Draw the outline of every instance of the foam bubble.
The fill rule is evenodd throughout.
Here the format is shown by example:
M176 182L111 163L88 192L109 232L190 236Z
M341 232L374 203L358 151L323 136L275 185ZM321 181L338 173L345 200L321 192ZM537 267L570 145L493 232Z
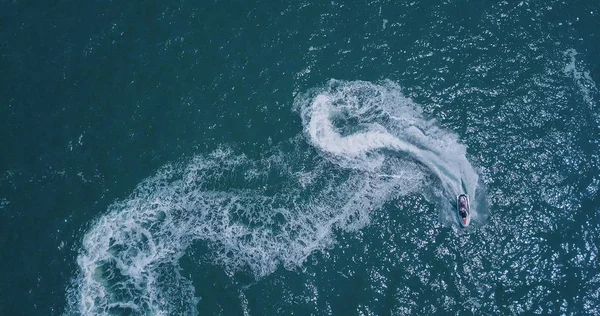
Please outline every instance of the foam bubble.
M567 63L564 67L563 72L568 75L572 75L572 76L580 91L585 102L591 106L595 105L594 104L592 94L599 91L596 85L589 72L590 71L583 71L579 69L576 57L578 54L575 49L569 49L564 52L565 56L569 57L569 61Z

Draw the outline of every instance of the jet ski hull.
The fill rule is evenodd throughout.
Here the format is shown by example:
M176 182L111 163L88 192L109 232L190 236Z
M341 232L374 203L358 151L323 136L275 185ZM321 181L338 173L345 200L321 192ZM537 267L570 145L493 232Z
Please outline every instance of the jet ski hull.
M471 218L470 207L470 203L468 195L464 194L461 194L457 196L457 214L459 218L459 221L462 227L466 227L469 226ZM461 215L461 199L464 203L463 206L466 210L466 216Z

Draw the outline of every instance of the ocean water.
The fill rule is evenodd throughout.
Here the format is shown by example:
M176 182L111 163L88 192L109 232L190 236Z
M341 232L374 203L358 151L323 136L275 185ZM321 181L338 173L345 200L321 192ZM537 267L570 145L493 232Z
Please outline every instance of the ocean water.
M0 242L0 315L492 315L543 314L600 315L600 91L600 3L596 1L531 1L250 1L46 2L0 1ZM471 195L472 224L461 229L455 211L456 195L463 192Z

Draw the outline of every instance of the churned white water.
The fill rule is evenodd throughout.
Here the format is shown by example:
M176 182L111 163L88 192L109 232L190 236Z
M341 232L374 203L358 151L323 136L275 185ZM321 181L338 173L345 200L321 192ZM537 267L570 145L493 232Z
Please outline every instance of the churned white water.
M475 195L478 179L477 174L466 158L466 150L454 134L438 127L435 121L424 118L420 107L402 95L400 87L389 81L378 84L358 81L350 82L332 80L324 86L296 96L293 108L301 114L305 138L295 139L292 149L277 148L259 158L251 158L226 147L209 154L165 166L138 185L130 196L111 205L107 213L96 220L86 234L77 260L78 272L68 293L69 313L106 314L117 312L160 315L194 313L199 302L191 281L181 274L180 260L194 243L202 241L209 245L211 264L221 265L230 274L243 270L250 271L258 279L271 273L281 266L287 269L297 269L314 251L322 251L335 245L335 230L355 231L369 224L371 212L378 210L389 200L411 193L421 193L451 202L460 191Z
M315 90L298 98L295 105L301 109L304 128L312 144L341 166L364 170L381 170L390 152L405 154L424 165L439 178L446 192L451 196L466 193L474 196L478 178L477 174L467 159L465 146L459 143L455 134L440 129L434 120L428 120L424 118L420 107L402 94L399 86L389 80L380 85L361 81L347 82L331 80L325 88Z

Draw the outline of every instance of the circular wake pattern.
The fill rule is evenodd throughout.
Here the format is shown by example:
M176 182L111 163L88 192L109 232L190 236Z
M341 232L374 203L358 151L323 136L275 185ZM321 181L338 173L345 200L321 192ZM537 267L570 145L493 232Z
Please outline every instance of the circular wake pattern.
M180 260L195 242L204 241L209 247L211 263L221 266L231 275L242 270L249 270L257 279L270 274L281 265L287 269L294 269L302 265L310 254L332 247L336 230L351 232L364 227L370 222L370 212L381 208L387 201L415 192L447 197L464 189L471 194L475 193L478 176L465 158L465 148L457 142L456 136L437 127L434 121L424 119L419 107L401 94L399 87L389 81L379 85L363 82L330 81L325 87L298 96L294 107L301 112L304 128L309 144L299 139L291 140L292 146L278 148L258 159L253 159L227 148L183 162L168 165L138 185L131 196L110 206L108 213L94 222L85 236L78 260L79 271L68 293L69 313L96 314L195 314L198 302L192 282L181 275Z

